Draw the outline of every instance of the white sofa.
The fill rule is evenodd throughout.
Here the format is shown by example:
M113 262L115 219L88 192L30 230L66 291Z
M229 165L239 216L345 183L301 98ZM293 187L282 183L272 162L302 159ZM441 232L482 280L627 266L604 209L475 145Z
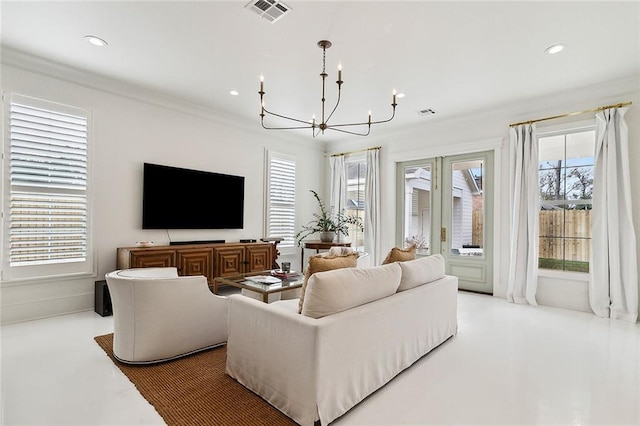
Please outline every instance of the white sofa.
M417 360L457 333L457 277L444 275L444 259L438 255L418 260L364 269L351 268L315 273L309 279L302 307L303 314L298 314L298 300L280 301L268 305L239 295L229 297L229 338L227 346L227 373L301 425L327 424L340 416ZM370 294L376 294L373 301Z
M132 364L161 362L224 344L227 339L227 298L215 295L209 290L206 278L202 276L178 276L176 267L165 268L137 268L110 272L105 275L112 302L114 315L114 337L113 352L116 358L123 362Z

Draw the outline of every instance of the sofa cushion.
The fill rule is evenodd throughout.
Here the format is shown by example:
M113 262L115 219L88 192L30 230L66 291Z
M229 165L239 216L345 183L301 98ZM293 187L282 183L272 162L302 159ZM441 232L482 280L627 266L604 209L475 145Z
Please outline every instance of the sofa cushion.
M307 286L308 279L315 273L344 268L353 268L357 267L357 262L358 254L354 252L343 256L318 254L309 258L308 266L305 272L305 277L300 296L298 312L302 314L302 308Z
M353 268L347 268L316 273L311 276L308 281L305 298L302 307L302 314L309 317L319 318L346 310L395 294L400 283L402 271L398 265L394 264L381 266L363 269Z
M399 287L398 292L410 289L436 280L442 278L445 274L445 262L441 253L429 256L423 257L415 260L398 263L402 271L402 275Z
M402 262L416 259L416 245L411 245L404 249L396 247L392 248L382 263L383 265L395 262Z

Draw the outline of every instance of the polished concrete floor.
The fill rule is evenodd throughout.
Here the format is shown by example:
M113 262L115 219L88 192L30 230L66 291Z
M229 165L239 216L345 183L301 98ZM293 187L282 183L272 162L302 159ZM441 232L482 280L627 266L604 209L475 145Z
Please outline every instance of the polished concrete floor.
M640 325L600 319L590 314L546 307L517 306L496 298L460 292L459 303L459 331L457 335L415 364L334 423L334 425L437 425L441 424L490 425L640 425ZM162 419L97 345L92 337L113 331L113 317L103 318L92 311L1 327L2 415L0 425L110 425L163 424Z

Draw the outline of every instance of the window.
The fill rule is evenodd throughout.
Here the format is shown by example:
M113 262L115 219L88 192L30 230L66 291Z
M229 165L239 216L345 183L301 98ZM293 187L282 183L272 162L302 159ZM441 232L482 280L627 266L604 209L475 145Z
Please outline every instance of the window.
M295 226L295 158L290 156L273 152L267 152L267 183L266 218L265 222L266 226L265 234L269 237L281 237L285 239L279 243L278 249L284 253L292 253L294 248Z
M346 206L344 210L346 215L359 217L364 225L365 199L366 159L362 155L357 157L345 158L346 176L347 181L346 190ZM354 250L364 251L364 232L356 225L349 225L349 236Z
M5 188L9 188L3 200L4 222L3 279L13 279L43 277L92 272L92 263L89 242L88 164L88 113L75 108L21 96L6 94L8 111L8 145L5 152Z
M560 133L539 135L539 180L540 202L539 225L539 268L581 272L589 272L589 264L591 248L591 216L594 168L595 128L584 129L567 131Z

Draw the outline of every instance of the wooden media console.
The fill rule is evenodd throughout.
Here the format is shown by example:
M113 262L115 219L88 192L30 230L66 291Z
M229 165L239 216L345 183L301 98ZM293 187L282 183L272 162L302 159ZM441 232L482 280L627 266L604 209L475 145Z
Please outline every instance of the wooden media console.
M267 242L239 243L206 243L179 245L171 245L144 247L125 247L117 249L117 269L153 267L176 267L180 276L195 275L204 275L211 287L216 277L223 277L247 273L269 270L274 262L273 255L273 245Z

